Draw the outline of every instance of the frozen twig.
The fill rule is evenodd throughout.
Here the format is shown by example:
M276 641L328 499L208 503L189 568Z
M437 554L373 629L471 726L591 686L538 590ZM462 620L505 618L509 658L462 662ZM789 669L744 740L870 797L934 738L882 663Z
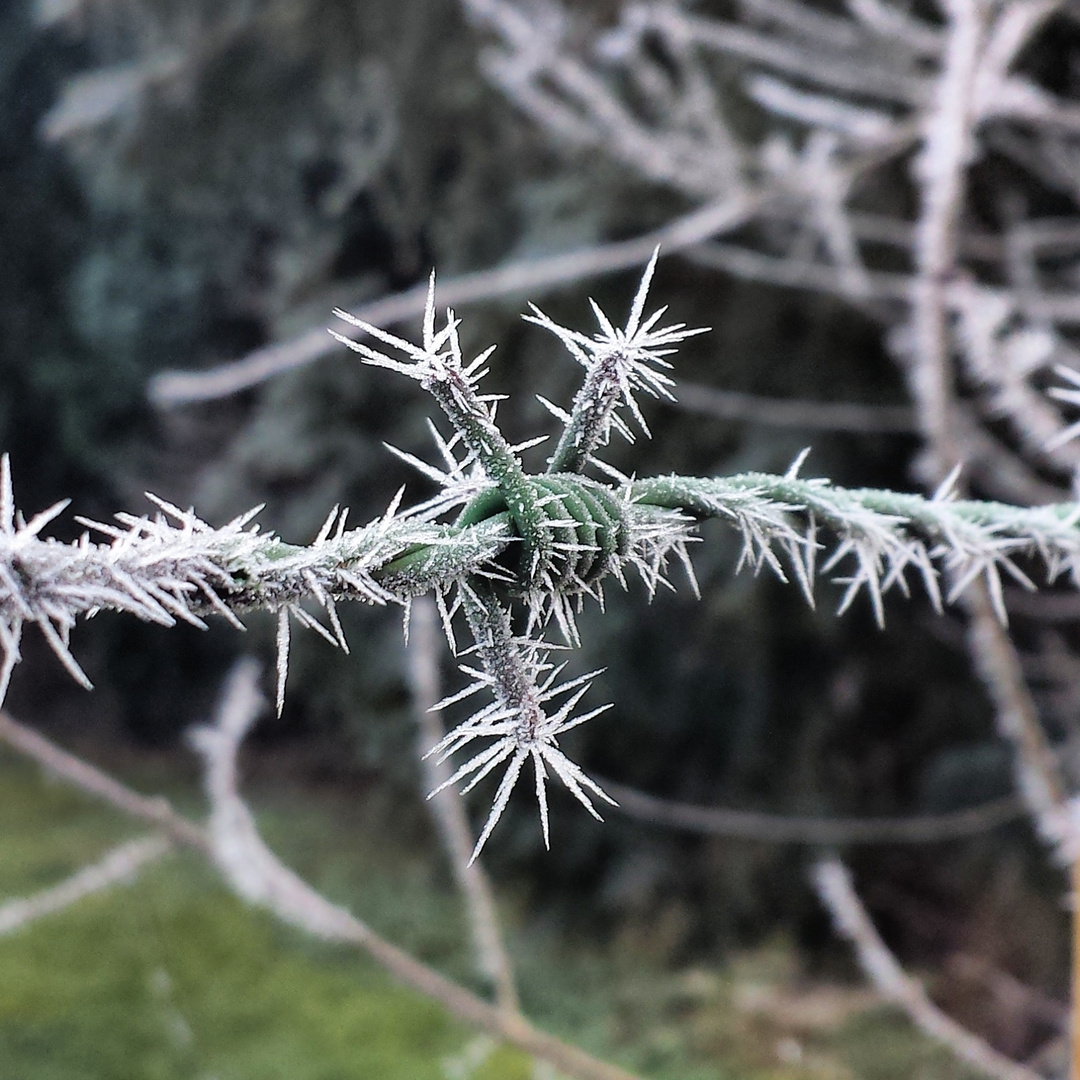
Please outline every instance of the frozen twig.
M977 671L995 708L995 721L999 733L1012 747L1017 786L1042 839L1052 846L1063 863L1073 862L1080 854L1080 825L1067 797L1067 792L1056 757L1044 733L1035 703L1025 681L1021 662L1007 634L996 619L983 589L975 589L964 598L969 617L968 640Z
M67 670L85 687L91 684L67 646L75 620L103 609L119 610L168 627L181 620L203 628L205 615L217 614L242 629L238 615L257 608L278 613L283 661L287 652L289 616L324 635L331 643L345 648L336 613L336 602L350 599L379 604L409 596L422 574L423 589L478 571L511 540L506 528L497 521L483 522L463 536L428 522L429 514L398 514L396 501L383 516L362 529L344 530L345 518L335 507L316 539L305 547L290 545L250 524L257 511L244 514L220 528L212 528L192 513L155 499L161 511L155 518L118 514L118 525L83 522L110 540L94 544L87 535L67 546L41 537L41 530L67 506L62 502L26 521L16 509L7 455L0 462L0 703L20 654L19 646L25 626L36 625ZM312 600L322 608L331 627L327 629L300 604ZM385 585L375 581L374 569L383 573ZM412 555L406 565L397 558Z
M933 1003L920 983L906 974L895 957L879 936L852 885L848 870L837 858L822 860L814 867L813 881L821 901L830 913L838 932L854 945L862 969L883 997L900 1007L923 1033L947 1047L960 1059L978 1071L997 1080L1042 1080L1038 1073L1001 1055L984 1041L949 1018Z
M113 886L132 882L144 867L160 859L173 848L167 839L155 836L129 841L113 849L98 861L81 869L60 883L26 898L14 899L0 903L0 935L11 934L44 917L61 911L87 897L107 890Z
M754 207L741 196L706 204L636 239L601 244L562 254L520 261L440 282L440 302L458 307L511 295L537 295L542 291L642 265L659 244L666 254L673 254L742 225ZM277 375L302 366L339 351L339 345L321 325L293 339L265 346L235 361L201 372L161 372L152 382L148 393L157 404L168 407L229 396ZM403 292L387 296L350 310L357 320L385 327L423 315L428 293L426 281Z
M792 816L684 803L662 798L604 779L602 784L618 804L618 813L646 823L698 833L743 839L762 843L825 845L896 844L935 844L982 834L1016 820L1024 814L1023 804L1015 797L1005 797L977 806L939 814L898 817L824 817Z
M974 89L987 16L982 0L946 0L947 30L942 72L935 91L934 104L927 116L924 145L916 164L923 201L915 231L917 279L913 298L911 383L925 437L939 459L935 464L938 473L933 482L938 484L961 459L953 450L949 426L949 402L953 398L949 314L943 295L944 282L955 271L955 236L962 207L966 169L975 152L974 135L975 120Z
M249 810L237 793L237 750L265 704L257 687L258 665L252 660L243 660L235 666L227 681L213 725L196 729L190 739L204 758L206 788L211 807L209 832L214 860L231 888L247 901L267 908L279 919L316 936L332 940L369 931L343 909L329 903L277 860L261 839Z
M48 142L59 142L81 134L136 108L139 97L150 89L169 82L182 72L186 59L183 54L173 50L164 50L140 62L118 64L88 72L69 79L64 87L59 102L48 112L41 124L41 136Z
M957 292L968 299L960 305L956 329L961 361L969 378L978 386L988 414L1008 421L1029 457L1068 477L1080 462L1080 449L1070 442L1071 429L1042 389L1032 384L1031 377L1050 370L1065 350L1059 336L1046 320L1033 320L1020 316L1007 298L986 296L981 288L961 285ZM1020 296L1031 286L1032 277L1022 286L1016 285Z

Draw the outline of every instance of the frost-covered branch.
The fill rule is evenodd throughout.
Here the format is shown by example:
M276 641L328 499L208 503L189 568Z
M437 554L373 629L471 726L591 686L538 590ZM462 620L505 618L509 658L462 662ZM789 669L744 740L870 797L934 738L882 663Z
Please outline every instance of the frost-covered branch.
M916 161L922 204L915 231L916 289L913 298L911 322L911 373L909 378L925 436L932 453L938 456L932 482L937 483L962 460L951 447L948 410L954 392L949 315L942 293L943 283L956 269L955 236L963 207L966 169L975 154L974 134L976 102L973 93L990 11L982 0L946 0L947 32L941 74L934 89L933 104L926 114L923 149Z
M358 947L400 983L442 1005L458 1019L551 1065L575 1080L641 1080L633 1074L602 1061L532 1026L526 1019L488 1003L390 943L353 916L323 898L277 860L254 830L254 824L231 784L235 784L235 762L223 757L214 764L214 790L225 798L218 825L240 822L240 832L224 841L230 857L246 868L246 886L274 898L285 896L289 921L301 923L310 916L320 933L334 941ZM135 818L152 822L177 843L214 858L216 846L223 842L172 808L163 797L148 797L130 788L92 764L68 752L35 731L0 712L0 739L63 781ZM252 662L243 662L234 671L218 717L221 722L204 741L205 748L219 755L234 754L239 747L240 729L250 724L262 702L253 681L258 667ZM231 852L232 843L254 843L255 848ZM221 727L224 737L215 739Z
M1038 1073L1005 1057L985 1042L947 1016L933 1003L920 983L905 973L896 958L881 939L853 887L847 868L838 859L825 859L814 867L813 880L819 897L832 916L837 931L854 945L863 971L883 996L901 1008L918 1028L931 1038L945 1045L960 1059L980 1072L999 1080L1041 1080Z
M145 837L119 845L93 864L88 865L58 884L25 898L7 900L0 904L0 935L11 934L44 917L61 911L85 898L118 885L132 882L146 866L161 858L173 848L166 839L159 837Z
M213 725L195 729L190 738L204 759L206 791L212 808L208 828L214 861L231 888L247 901L268 908L279 920L328 940L366 937L370 931L346 911L324 899L279 861L262 841L252 815L237 791L237 751L264 705L257 683L259 666L251 659L238 663L229 677Z

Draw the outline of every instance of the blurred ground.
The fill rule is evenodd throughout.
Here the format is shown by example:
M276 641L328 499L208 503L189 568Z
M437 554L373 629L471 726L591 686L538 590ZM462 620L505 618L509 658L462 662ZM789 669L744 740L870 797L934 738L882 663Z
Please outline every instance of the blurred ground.
M94 897L0 941L0 1076L22 1080L474 1080L513 1080L546 1076L515 1052L488 1047L435 1006L394 985L369 961L307 940L232 898L197 857L182 852L145 871L135 884ZM963 1080L965 1073L862 987L806 978L792 949L780 939L719 964L659 965L649 936L638 928L601 950L547 924L518 923L511 937L526 1010L545 1028L656 1080L845 1080ZM435 853L422 846L406 850L388 828L389 808L324 791L303 791L281 779L249 785L267 837L283 857L335 900L345 902L376 929L456 979L471 981L466 930ZM131 825L6 754L0 759L0 896L23 896L54 884L133 834ZM188 812L198 812L198 792L161 758L125 755L120 770L144 790L163 790Z

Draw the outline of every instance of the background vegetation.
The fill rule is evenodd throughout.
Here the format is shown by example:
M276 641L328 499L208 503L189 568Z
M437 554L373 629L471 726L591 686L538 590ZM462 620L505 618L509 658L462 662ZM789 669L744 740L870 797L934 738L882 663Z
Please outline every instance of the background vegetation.
M409 387L338 354L221 401L163 411L148 403L147 382L159 370L210 366L327 321L330 312L423 281L432 265L444 276L647 232L681 207L676 196L596 153L560 150L479 74L483 38L453 3L326 0L213 4L190 0L10 0L0 7L0 447L11 452L20 505L33 510L70 495L74 512L104 519L119 508L142 512L147 489L217 522L264 501L263 521L289 541L309 540L334 502L351 506L356 523L380 513L399 484L425 490L382 443L421 453L428 407ZM865 607L835 618L827 588L814 611L791 589L731 573L738 552L718 533L694 555L703 595L611 596L607 615L585 614L583 666L606 666L600 689L617 707L579 738L583 762L597 773L661 796L785 813L879 815L950 811L1009 793L1012 770L965 654L958 616L935 617L924 603L891 604L883 632ZM845 1002L809 1036L780 1007L741 1011L730 1003L756 984L774 998L801 978L847 974L808 884L801 848L679 834L613 816L601 827L565 803L556 807L553 852L545 853L528 799L494 833L485 857L514 916L528 1004L537 1021L657 1077L854 1071L863 1078L954 1068L904 1036L895 1018ZM23 1077L437 1076L470 1036L373 973L253 919L188 862L177 859L128 891L100 898L0 945L0 1073ZM343 612L354 655L342 658L309 634L295 643L286 712L257 735L267 777L260 804L279 850L387 933L458 974L464 954L421 804L399 623L391 613ZM938 998L1013 1055L1032 1053L1049 1035L1037 1009L1024 1022L956 958L972 957L1057 999L1065 995L1068 955L1058 882L1022 822L958 844L860 849L854 856L868 903L901 956L935 971ZM185 770L181 732L206 715L224 672L240 650L271 651L273 626L253 616L246 641L226 629L165 631L105 615L81 629L75 649L99 689L86 696L32 640L6 703L13 714L134 769ZM681 349L676 375L690 382L770 397L902 406L906 392L874 322L835 299L741 281L674 259L661 265L652 295L681 321L715 328ZM648 414L654 441L616 450L614 464L637 473L779 470L812 442L811 472L846 484L913 488L914 434L833 432L687 413L659 404ZM0 892L18 895L57 878L123 828L5 764ZM546 425L534 393L562 402L577 384L575 367L518 318L521 296L470 308L463 327L471 347L499 341L491 382L512 395L501 415L509 435L527 439ZM557 321L585 328L588 294L612 311L626 306L636 270L535 297ZM506 1051L474 1075L525 1076L525 1064ZM775 1047L790 1036L807 1056L783 1066ZM598 25L614 16L599 2L583 6ZM1019 621L1020 639L1036 641L1044 628ZM1057 64L1062 39L1031 63Z

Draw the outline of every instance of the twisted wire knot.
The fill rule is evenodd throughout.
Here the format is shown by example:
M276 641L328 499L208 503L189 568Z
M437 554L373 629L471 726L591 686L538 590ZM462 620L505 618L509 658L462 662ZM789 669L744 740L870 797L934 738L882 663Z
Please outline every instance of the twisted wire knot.
M523 477L517 483L483 492L466 507L456 523L461 526L474 524L498 513L509 512L521 540L517 559L509 568L514 575L516 588L524 593L539 589L567 592L587 591L618 566L630 547L630 528L623 499L605 485L575 474L558 473Z

